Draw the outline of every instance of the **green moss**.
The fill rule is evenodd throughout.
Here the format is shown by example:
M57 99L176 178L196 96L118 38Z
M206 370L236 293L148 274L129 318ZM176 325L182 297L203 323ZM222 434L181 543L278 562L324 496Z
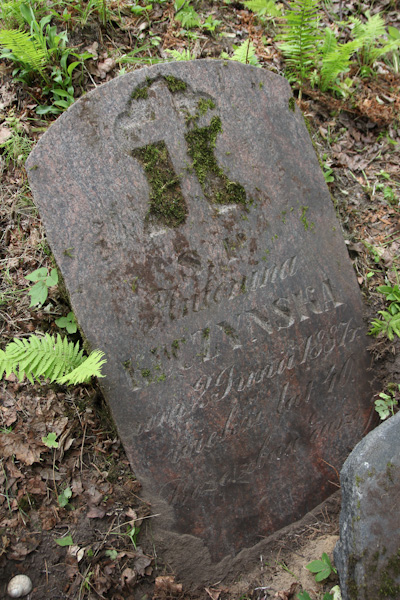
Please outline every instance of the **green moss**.
M208 339L210 335L210 328L208 327L204 329L203 330L202 335L204 339Z
M146 84L145 86L138 87L132 92L131 96L132 100L148 99L148 87L150 87Z
M174 173L173 166L166 147L165 142L162 141L133 151L132 156L138 160L142 165L145 171L151 188L150 193L150 206L148 214L146 218L152 217L159 222L170 227L176 227L185 222L188 212L186 203L181 191L179 178Z
M170 92L173 93L181 92L186 90L187 88L187 84L183 81L171 75L167 75L169 76L164 76L164 79Z
M314 223L313 222L309 222L306 216L306 214L309 208L308 206L301 206L301 215L300 219L304 226L304 228L306 231L310 229L311 231L314 227Z
M395 581L395 578L398 579L400 574L400 548L395 554L390 557L386 564L385 568L381 569L380 576L379 598L399 598L400 594L400 584Z
M199 116L204 116L202 115L206 114L209 109L211 110L215 108L215 104L211 99L207 99L207 100L203 98L199 100L197 107Z
M347 586L350 600L358 600L358 587L356 582L354 578L354 574L357 563L355 556L351 554L348 560L348 571L349 575L346 581Z
M394 465L390 462L388 462L386 466L386 473L387 477L391 483L394 483L393 472Z
M290 111L295 112L295 107L296 105L294 97L292 96L293 97L289 98L288 105Z
M214 116L211 121L209 126L199 127L195 124L191 130L185 134L185 138L188 145L188 152L193 162L193 166L206 198L211 202L222 204L239 204L246 205L246 193L242 185L238 183L230 181L219 166L214 155L214 150L217 137L222 130L221 118Z
M151 370L149 369L142 369L141 372L142 377L145 378L149 378L151 375Z

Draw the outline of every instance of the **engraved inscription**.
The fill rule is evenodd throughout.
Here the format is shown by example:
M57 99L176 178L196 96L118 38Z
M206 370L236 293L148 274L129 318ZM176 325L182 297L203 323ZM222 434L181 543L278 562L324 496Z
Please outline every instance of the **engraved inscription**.
M289 293L284 297L274 300L268 304L260 304L260 308L234 313L226 319L216 323L208 323L204 328L188 332L183 323L178 336L162 346L157 346L148 350L144 355L128 358L129 367L127 371L132 379L133 386L135 390L169 378L177 369L176 360L183 371L188 371L199 365L212 362L220 356L223 351L225 355L233 353L232 360L240 354L250 350L251 346L264 342L271 336L324 313L335 311L343 305L336 296L329 279L321 283L320 289L312 288ZM245 381L243 374L236 387L238 392L275 375L275 370L279 375L285 370L290 370L318 357L322 352L326 354L332 352L334 345L329 340L336 333L319 331L317 341L314 336L308 336L296 349L296 361L290 350L277 366L270 365L256 372ZM210 375L201 375L199 381L193 383L193 387L196 391L210 385ZM356 334L349 323L345 326L350 328L352 333L343 332L343 337L352 341ZM219 376L219 388L227 372L218 376L216 371L213 376L214 380ZM298 297L302 297L302 303L298 302ZM301 347L301 356L297 355Z
M156 306L162 310L166 317L172 321L207 309L224 301L229 301L239 297L245 293L249 293L266 288L272 284L294 276L298 268L298 261L297 256L292 256L279 264L271 265L267 264L261 268L255 269L248 275L243 275L225 280L222 273L217 274L215 268L209 266L205 283L201 284L198 280L196 275L193 276L193 286L197 291L189 297L184 297L179 289L159 289L156 294L155 301ZM331 289L329 289L330 294L332 295Z

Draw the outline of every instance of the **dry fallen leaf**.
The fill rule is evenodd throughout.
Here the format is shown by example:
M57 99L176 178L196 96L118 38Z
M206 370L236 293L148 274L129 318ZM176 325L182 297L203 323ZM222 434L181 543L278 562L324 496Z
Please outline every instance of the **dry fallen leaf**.
M160 598L165 598L165 596L176 596L182 593L182 584L176 584L174 576L158 576L155 581L153 600Z
M15 455L16 459L27 465L31 465L36 462L39 462L41 454L47 450L46 446L33 435L33 431L29 431L28 434L12 431L12 432L0 435L0 454L8 458Z
M221 590L218 590L210 588L205 588L205 590L212 600L218 600L221 593Z
M103 508L95 506L92 506L87 513L86 517L90 519L99 518L103 518L106 512Z
M104 79L105 78L107 73L114 69L116 65L116 61L111 58L107 58L102 62L97 63L97 68L99 72L100 78Z
M1 126L0 129L0 144L2 144L8 140L12 135L12 133L7 127Z
M151 560L148 556L144 555L142 548L138 547L136 551L136 554L134 562L134 567L138 575L143 577L145 574L146 569L151 565Z
M133 569L129 568L125 568L121 575L122 585L124 586L128 586L132 585L136 582L137 576L136 572Z

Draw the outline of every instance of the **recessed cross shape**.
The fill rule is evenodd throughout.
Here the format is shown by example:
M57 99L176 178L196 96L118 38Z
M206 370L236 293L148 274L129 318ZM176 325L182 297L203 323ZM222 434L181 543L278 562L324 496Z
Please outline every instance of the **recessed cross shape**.
M221 118L216 114L216 102L208 95L191 91L185 82L172 76L165 76L146 80L145 84L137 87L132 93L129 112L124 114L120 119L117 127L128 144L128 151L132 157L140 162L145 172L150 189L150 207L146 217L149 221L172 227L178 226L185 222L188 212L187 204L181 188L182 169L186 166L186 170L194 170L205 197L209 202L219 204L237 204L246 205L246 192L242 185L229 179L217 162L214 151L217 136L222 130ZM169 138L163 140L159 123L166 120L170 122Z

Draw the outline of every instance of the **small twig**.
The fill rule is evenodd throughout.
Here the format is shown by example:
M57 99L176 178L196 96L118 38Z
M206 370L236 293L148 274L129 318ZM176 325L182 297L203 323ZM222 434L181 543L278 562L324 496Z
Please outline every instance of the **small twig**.
M53 472L52 470L53 478L54 489L55 491L57 499L58 497L58 491L55 478L55 452L53 449Z
M339 482L340 480L340 478L339 473L335 467L328 462L323 459L321 459L322 461L334 470L338 479ZM341 485L337 486L340 487L340 486ZM329 482L332 483L334 482ZM338 484L333 484L336 485Z
M87 427L87 423L85 423L85 427L84 428L82 441L80 455L80 470L82 473L83 467L83 453L85 440Z

